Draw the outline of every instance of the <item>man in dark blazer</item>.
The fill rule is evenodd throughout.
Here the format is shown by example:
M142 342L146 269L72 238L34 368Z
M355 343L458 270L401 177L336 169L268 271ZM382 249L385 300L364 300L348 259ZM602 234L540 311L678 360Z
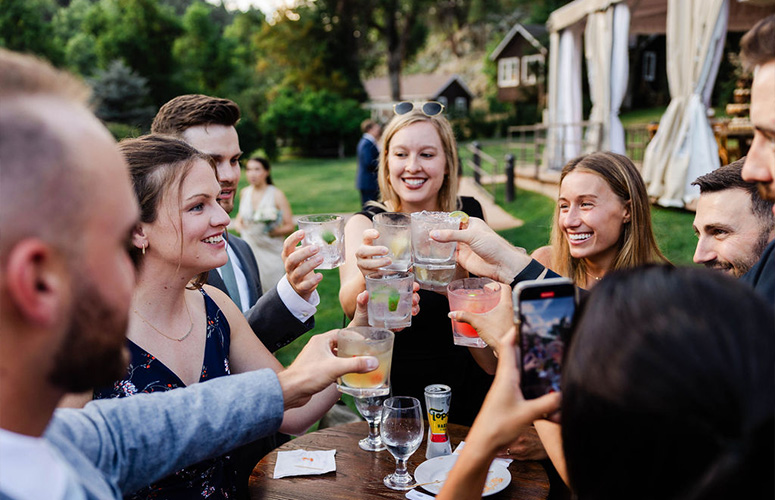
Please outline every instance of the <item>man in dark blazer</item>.
M379 195L378 177L379 153L378 145L377 141L381 135L381 127L378 123L367 119L361 125L363 135L358 144L357 149L358 168L356 182L356 187L361 191L361 204L363 205L368 201L377 200Z
M276 286L263 295L256 260L248 244L232 234L228 234L228 247L229 261L224 267L209 272L208 283L226 292L242 310L255 333L272 353L314 327L314 316L319 300L316 288L323 276L313 270L323 260L315 247L295 247L302 240L298 231L286 239L282 255L287 273ZM235 197L240 178L240 157L242 153L235 126L240 117L239 107L233 101L201 95L184 95L175 98L162 106L152 124L152 132L176 136L214 158L221 187L219 203L229 213L233 210Z

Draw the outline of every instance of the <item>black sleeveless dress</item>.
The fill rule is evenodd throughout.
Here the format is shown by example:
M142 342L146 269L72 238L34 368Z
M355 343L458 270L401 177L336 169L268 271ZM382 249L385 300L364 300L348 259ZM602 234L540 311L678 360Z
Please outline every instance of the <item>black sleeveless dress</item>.
M424 387L433 384L445 384L451 386L452 394L449 416L449 422L471 426L494 379L481 369L471 355L467 347L453 345L451 321L448 317L449 305L447 297L438 293L420 289L420 313L412 319L412 326L396 333L395 337L391 377L392 396L413 396L424 404ZM460 197L461 210L474 217L483 218L482 206L472 197ZM367 206L359 213L372 220L375 215L386 210L373 206Z

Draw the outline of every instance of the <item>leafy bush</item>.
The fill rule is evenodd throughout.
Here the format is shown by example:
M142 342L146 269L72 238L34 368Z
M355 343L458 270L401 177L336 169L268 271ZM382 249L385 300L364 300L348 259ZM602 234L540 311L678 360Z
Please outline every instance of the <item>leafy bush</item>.
M313 156L332 156L354 151L354 147L360 135L359 127L361 122L368 117L368 112L360 107L359 103L353 99L347 99L327 90L306 90L298 91L284 86L275 98L271 99L267 110L260 120L262 133L273 135L285 142L300 149L303 154Z

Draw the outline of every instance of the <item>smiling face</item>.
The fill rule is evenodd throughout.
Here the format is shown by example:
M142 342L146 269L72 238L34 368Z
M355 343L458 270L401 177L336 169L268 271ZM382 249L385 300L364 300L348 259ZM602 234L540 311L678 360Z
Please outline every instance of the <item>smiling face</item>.
M698 240L693 260L710 268L721 270L738 277L746 273L759 259L771 236L768 229L761 219L753 213L750 194L742 189L727 189L722 191L703 193L698 200L693 227Z
M215 159L221 189L218 201L227 213L231 213L234 207L234 198L240 178L240 169L239 160L242 154L236 129L232 126L211 124L207 125L199 125L186 129L181 136L183 140L198 150L211 156Z
M165 192L159 207L157 218L153 223L143 223L143 230L148 240L147 259L159 259L181 270L189 279L199 273L222 266L227 261L226 244L224 232L230 221L228 215L219 204L217 198L221 189L211 166L203 159L195 159L191 169L178 186L173 186Z
M630 220L629 205L616 195L602 177L594 173L575 170L566 175L561 184L558 202L558 221L569 247L571 256L577 259L582 259L608 267L618 251L618 243L621 236L624 224Z
M435 127L427 121L420 121L402 128L393 135L388 146L387 158L390 184L401 201L402 209L407 212L426 210L439 210L438 199L439 191L444 182L447 160L439 134Z
M775 201L775 58L765 64L760 65L756 70L751 90L751 101L750 116L754 129L754 138L747 156L742 173L743 178L749 182L758 182L762 197L771 201Z

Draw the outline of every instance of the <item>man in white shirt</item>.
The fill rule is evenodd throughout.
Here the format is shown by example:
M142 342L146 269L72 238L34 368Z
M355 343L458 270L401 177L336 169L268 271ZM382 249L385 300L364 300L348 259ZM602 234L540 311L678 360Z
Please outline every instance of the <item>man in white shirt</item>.
M229 263L208 275L208 284L218 287L227 294L240 306L254 331L268 349L275 351L314 327L314 316L319 300L316 288L323 276L313 269L323 261L316 246L296 247L304 235L300 230L286 238L283 251L286 274L276 286L263 295L256 260L248 244L232 234L228 234ZM235 126L240 118L240 108L231 100L195 94L177 96L161 107L152 124L152 132L176 136L214 158L221 187L219 202L227 213L231 213L240 178L240 158L242 154Z

